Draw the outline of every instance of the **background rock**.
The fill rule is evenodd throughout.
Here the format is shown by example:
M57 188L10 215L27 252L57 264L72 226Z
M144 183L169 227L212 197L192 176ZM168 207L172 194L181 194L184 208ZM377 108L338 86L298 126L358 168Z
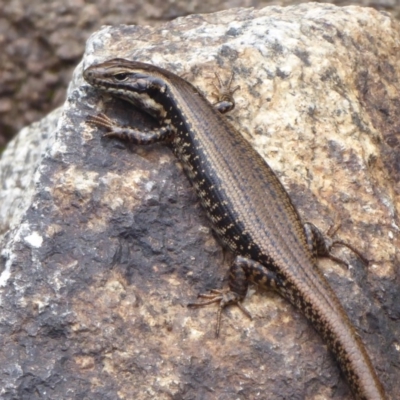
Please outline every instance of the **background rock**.
M237 107L228 117L279 174L303 217L325 230L338 219L343 223L339 235L360 249L371 260L368 268L346 250L336 252L352 264L348 271L326 259L319 263L354 323L391 398L400 392L398 338L400 334L398 198L399 169L396 134L399 130L399 24L385 14L369 9L312 4L289 8L243 9L179 19L157 28L124 26L104 29L91 37L83 62L76 70L63 108L14 139L0 161L3 186L0 205L1 227L0 395L2 399L165 399L214 398L273 399L351 399L348 388L320 337L298 312L275 293L256 293L245 301L254 318L250 322L235 307L224 312L221 338L214 339L215 307L192 310L185 307L200 292L223 286L231 257L221 249L177 161L166 146L130 147L118 141L102 138L102 131L85 123L86 116L103 111L120 122L149 129L157 123L122 102L101 95L81 79L82 67L117 56L151 62L187 77L211 99L213 71L218 70L225 79L235 72L235 83L242 87L236 95Z
M67 2L58 0L47 1L17 0L6 0L0 9L0 94L0 151L15 133L28 124L38 120L64 101L66 88L74 68L81 58L86 40L92 32L104 25L135 24L159 26L163 23L177 17L195 13L208 13L239 6L246 7L252 6L259 8L269 5L286 5L304 2L306 0L233 0L217 1L213 0L169 1L162 0L122 2L118 0L88 2L77 0ZM331 2L339 5L356 4L391 11L398 18L400 6L396 0L332 0Z

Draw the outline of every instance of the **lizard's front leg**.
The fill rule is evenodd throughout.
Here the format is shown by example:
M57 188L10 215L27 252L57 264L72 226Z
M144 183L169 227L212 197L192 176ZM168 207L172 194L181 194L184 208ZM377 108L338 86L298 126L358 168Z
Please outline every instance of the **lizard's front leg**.
M146 132L143 132L131 127L122 127L103 113L95 116L91 116L87 118L86 122L92 125L99 126L107 128L108 132L102 135L106 137L116 137L123 140L126 140L138 145L146 145L155 143L165 141L172 137L174 131L172 127L168 124L162 126L158 129Z

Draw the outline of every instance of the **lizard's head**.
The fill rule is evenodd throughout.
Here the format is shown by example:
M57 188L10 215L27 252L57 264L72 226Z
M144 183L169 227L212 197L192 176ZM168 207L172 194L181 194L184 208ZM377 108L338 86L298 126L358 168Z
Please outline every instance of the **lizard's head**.
M111 92L116 95L123 95L124 91L142 93L152 90L156 90L160 92L164 92L166 88L166 84L158 68L152 65L139 62L116 58L102 63L93 65L84 70L83 75L84 79L92 85L101 89Z
M117 58L98 64L92 65L83 71L83 76L85 80L93 86L132 103L146 112L154 116L161 116L165 114L164 109L159 101L159 96L166 92L168 86L164 77L166 71L149 64Z

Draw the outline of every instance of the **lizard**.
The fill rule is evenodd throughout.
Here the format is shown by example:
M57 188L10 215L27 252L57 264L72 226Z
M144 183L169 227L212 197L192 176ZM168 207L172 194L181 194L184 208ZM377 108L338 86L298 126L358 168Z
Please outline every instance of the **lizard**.
M264 159L230 123L223 114L234 107L233 93L237 88L222 91L217 105L211 104L199 90L186 80L167 70L147 63L117 58L90 66L83 71L84 79L91 85L101 91L127 101L159 121L161 128L146 132L130 127L122 127L103 114L92 116L87 119L89 124L108 129L104 136L127 140L137 145L146 145L158 142L166 142L181 163L214 229L223 242L235 255L229 274L229 288L225 290L214 290L203 296L206 300L191 304L198 307L214 302L219 303L217 333L220 328L221 312L227 305L236 304L248 315L247 311L241 304L246 294L249 283L255 283L263 288L274 289L301 311L323 338L336 359L349 384L355 398L362 400L380 400L387 399L384 390L365 348L333 290L316 264L316 256L334 256L329 252L336 241L328 242L313 224L303 224L298 212L283 185Z

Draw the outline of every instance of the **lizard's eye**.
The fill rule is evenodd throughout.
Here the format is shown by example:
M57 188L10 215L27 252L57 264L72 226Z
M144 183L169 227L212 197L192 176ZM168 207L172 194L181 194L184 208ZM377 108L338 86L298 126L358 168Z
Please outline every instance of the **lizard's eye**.
M121 82L127 79L128 78L128 74L124 73L119 73L115 75L114 74L114 78L118 81Z

